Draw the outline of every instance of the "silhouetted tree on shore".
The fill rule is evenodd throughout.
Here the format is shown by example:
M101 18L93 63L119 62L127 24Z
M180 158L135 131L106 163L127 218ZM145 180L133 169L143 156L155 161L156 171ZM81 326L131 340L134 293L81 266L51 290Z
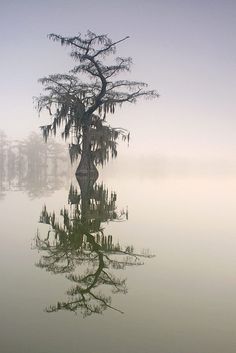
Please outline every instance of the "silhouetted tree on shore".
M41 135L33 132L26 138L21 140L9 140L2 130L0 133L0 190L4 191L11 190L24 190L28 192L31 197L36 197L46 193L50 193L59 187L62 183L61 179L64 175L68 175L69 167L66 148L52 139L46 145Z

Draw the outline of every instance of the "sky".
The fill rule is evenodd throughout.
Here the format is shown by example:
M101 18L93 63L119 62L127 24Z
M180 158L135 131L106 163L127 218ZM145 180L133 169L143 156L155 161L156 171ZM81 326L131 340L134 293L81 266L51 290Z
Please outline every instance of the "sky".
M0 71L1 75L0 86L0 127L11 139L24 138L32 131L39 131L40 119L33 103L33 97L43 92L37 78L54 73L65 73L74 65L65 48L47 38L47 33L55 33L67 36L85 32L89 29L99 34L107 34L115 41L129 35L130 39L118 45L118 56L132 56L134 63L129 79L149 83L150 89L156 89L161 96L156 100L142 100L132 105L128 104L111 117L110 122L112 126L127 128L131 134L131 141L128 151L126 146L121 146L121 154L140 155L176 156L189 158L236 159L236 106L235 102L236 84L236 1L200 0L148 0L144 1L122 0L117 1L97 0L84 1L76 0L10 0L6 1L0 0L1 58Z

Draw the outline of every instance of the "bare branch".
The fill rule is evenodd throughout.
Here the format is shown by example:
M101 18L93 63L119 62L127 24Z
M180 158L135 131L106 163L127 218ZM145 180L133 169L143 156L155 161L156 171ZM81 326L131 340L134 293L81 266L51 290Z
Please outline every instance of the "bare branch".
M131 37L128 36L124 37L124 38L113 43L106 47L107 48L102 49L99 51L93 56L94 58L99 55L107 51L111 48L124 41L128 39L129 38Z

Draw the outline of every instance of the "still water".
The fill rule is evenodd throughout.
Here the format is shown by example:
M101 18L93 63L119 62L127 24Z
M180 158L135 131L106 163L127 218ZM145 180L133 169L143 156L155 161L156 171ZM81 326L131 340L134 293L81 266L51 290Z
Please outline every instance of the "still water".
M33 187L33 183L21 186L5 181L1 185L0 213L1 221L0 276L1 280L0 303L0 353L7 353L146 353L234 353L236 349L235 307L236 289L236 225L235 221L236 199L236 177L228 175L179 175L174 173L170 175L144 175L132 176L103 175L92 185L81 186L73 176L64 176L59 183L51 183L49 187Z

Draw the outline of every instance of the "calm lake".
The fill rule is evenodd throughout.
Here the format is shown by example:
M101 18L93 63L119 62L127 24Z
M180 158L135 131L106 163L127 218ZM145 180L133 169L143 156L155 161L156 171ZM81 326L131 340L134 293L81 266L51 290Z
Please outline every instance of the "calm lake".
M2 180L0 195L1 235L0 276L1 280L0 303L0 353L6 353L180 353L234 353L236 344L235 310L236 286L236 224L235 220L236 200L236 175L220 173L186 173L182 172L160 173L110 173L106 173L102 173L94 185L80 186L73 174L46 181L43 185L37 180L19 183L14 180Z

